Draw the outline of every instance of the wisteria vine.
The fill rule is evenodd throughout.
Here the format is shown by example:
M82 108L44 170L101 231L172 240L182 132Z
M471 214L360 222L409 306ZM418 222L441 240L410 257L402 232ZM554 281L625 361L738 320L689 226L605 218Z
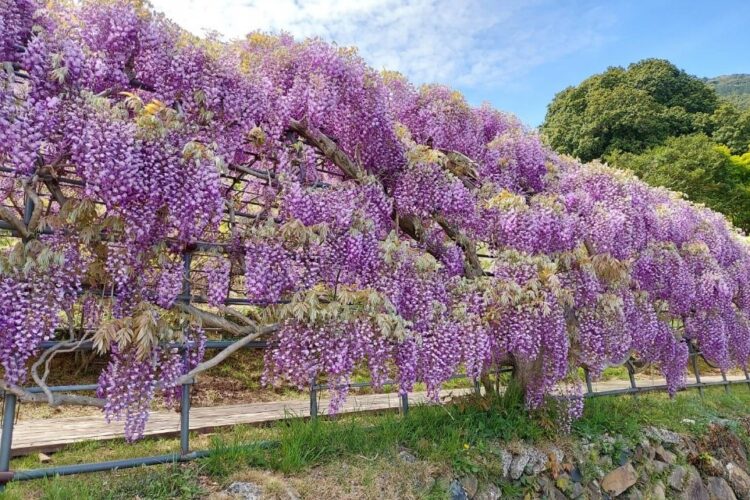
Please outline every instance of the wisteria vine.
M633 357L660 366L672 394L683 385L690 341L723 371L747 365L750 348L750 251L743 238L722 216L666 190L649 187L630 174L556 155L513 117L488 107L471 107L459 93L439 85L415 87L399 74L375 72L351 49L256 32L230 42L192 36L139 1L41 3L31 0L0 0L0 188L3 228L21 239L3 239L0 281L0 356L6 385L21 385L42 341L57 336L63 311L80 320L84 331L97 324L96 343L111 358L99 381L107 418L124 418L129 439L142 435L152 399L161 386L169 395L174 381L201 362L206 335L201 328L179 326L192 319L184 303L225 322L242 317L242 326L275 322L263 381L302 386L321 376L337 387L330 409L341 407L353 370L366 366L377 384L394 379L403 393L422 381L435 399L443 382L462 369L478 380L500 365L512 365L532 410L557 393L572 418L582 411L580 366L596 375ZM168 346L187 341L193 347L188 357ZM246 300L241 307L227 309L231 298Z

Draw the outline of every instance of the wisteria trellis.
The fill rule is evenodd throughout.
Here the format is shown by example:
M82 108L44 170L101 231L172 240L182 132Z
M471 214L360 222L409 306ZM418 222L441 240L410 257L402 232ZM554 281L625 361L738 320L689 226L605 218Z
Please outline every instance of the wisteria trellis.
M525 389L528 407L537 408L558 387L572 395L571 416L581 410L579 366L596 374L633 356L661 366L672 392L681 386L691 340L723 370L746 365L750 351L750 253L741 236L720 215L599 164L584 165L555 154L512 117L486 106L470 107L459 93L438 85L416 88L398 74L374 72L351 49L255 32L235 42L193 37L136 0L37 3L32 0L0 0L0 115L1 219L22 241L6 243L0 261L0 357L4 371L3 388L28 396L21 387L42 341L57 335L69 341L91 336L99 348L112 354L99 384L107 418L124 418L129 439L141 435L152 396L201 369L203 325L245 338L269 337L273 344L266 357L265 382L304 385L320 373L344 387L356 366L366 363L376 384L394 376L404 392L422 380L432 395L460 366L477 379L499 364L511 364ZM185 265L190 266L190 305L180 301ZM192 348L186 357L167 346L185 340ZM331 404L336 407L347 394L343 388Z

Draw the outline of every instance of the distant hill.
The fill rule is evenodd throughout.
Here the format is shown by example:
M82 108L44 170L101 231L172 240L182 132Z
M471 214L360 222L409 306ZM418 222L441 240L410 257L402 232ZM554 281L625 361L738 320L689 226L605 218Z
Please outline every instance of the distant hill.
M722 98L731 102L739 108L743 110L750 109L750 74L733 74L703 79L706 83L713 87Z

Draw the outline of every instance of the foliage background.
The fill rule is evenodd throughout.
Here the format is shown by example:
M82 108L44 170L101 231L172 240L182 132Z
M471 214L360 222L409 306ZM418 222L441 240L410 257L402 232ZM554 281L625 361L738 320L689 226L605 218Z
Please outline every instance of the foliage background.
M548 107L548 113L541 129L546 139L555 150L587 161L601 159L616 167L631 170L651 185L662 186L682 192L690 199L722 212L737 226L746 231L750 229L750 174L748 161L750 146L750 75L732 75L700 80L665 60L647 59L631 64L627 68L612 67L558 93Z

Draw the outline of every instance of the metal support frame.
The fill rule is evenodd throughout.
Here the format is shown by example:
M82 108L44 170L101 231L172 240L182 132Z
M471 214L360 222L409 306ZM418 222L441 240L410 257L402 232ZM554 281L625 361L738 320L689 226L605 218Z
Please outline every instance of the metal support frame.
M181 386L181 396L180 419L180 451L181 455L188 455L189 451L189 416L191 403L190 402L190 384L186 383Z
M311 378L310 391L310 418L315 420L318 416L318 390L319 386L318 385L315 377Z
M625 363L627 368L630 383L630 387L633 397L637 398L638 394L638 389L635 378L635 371L631 361L629 360Z
M724 388L726 393L729 394L730 392L730 386L729 386L727 377L725 372L722 369L721 374L722 378L725 383Z
M190 398L190 388L191 382L182 384L181 389L180 420L180 454L186 457L189 453L189 416L191 403ZM191 251L183 254L183 280L182 295L188 299L183 301L188 304L191 293L190 272L191 271L192 255ZM188 349L186 345L182 345L183 362L186 370L188 366Z
M700 376L699 367L697 360L698 353L694 346L693 346L692 342L688 341L689 354L694 372L694 374L701 399L703 399L704 395L704 391Z
M180 432L180 453L120 460L11 472L10 462L17 403L17 396L9 392L4 395L2 430L0 437L0 492L8 480L23 480L89 472L102 471L149 465L189 461L209 455L209 451L190 451L189 433L190 393L191 382L181 385ZM190 277L193 250L225 249L226 244L197 241L183 256L183 282L182 293L177 299L186 303L205 301L202 297L192 296ZM589 371L584 369L588 397L594 397L629 393L635 397L641 392L664 390L666 386L637 387L633 365L629 360L626 364L630 382L630 389L594 392ZM723 384L725 391L729 392L729 385L736 383L750 384L750 374L744 369L745 381L729 381L723 372L721 382L705 383L701 381L697 357L701 355L692 342L688 341L691 361L695 375L696 384L688 384L685 388L698 388L702 399L704 395L704 387ZM310 389L310 418L318 418L318 405L319 389L328 388L326 384L318 384L313 376ZM49 387L52 392L86 391L96 390L97 385L68 385ZM28 226L34 213L34 199L24 194L23 222ZM258 303L244 298L226 298L226 305L258 305ZM408 394L399 394L401 412L406 416L409 410ZM233 341L209 341L205 344L208 349L228 347ZM251 348L267 348L267 342L257 341L244 346ZM71 185L83 185L79 180L61 178L57 180ZM246 174L267 177L269 173L248 169ZM474 379L474 392L481 396L481 385L479 379ZM15 231L12 225L0 221L0 229ZM92 342L88 342L74 350L90 350ZM234 213L231 214L254 219L254 214ZM367 387L369 383L349 384L353 387ZM47 348L55 342L43 342L42 347ZM41 392L40 388L28 388L32 392ZM42 229L40 233L49 234L50 230ZM3 167L0 171L14 172Z
M17 398L15 394L6 392L4 398L2 428L2 432L0 438L0 473L10 474L9 480L14 476L10 472L10 464L12 440L14 423L15 419ZM4 490L4 482L0 482L0 491Z
M407 393L403 393L401 394L400 395L400 408L403 416L405 417L408 415L409 409L408 395Z
M17 401L17 397L11 393L5 393L2 434L0 438L0 491L4 489L5 482L27 480L74 474L107 471L141 466L184 462L210 456L210 451L189 451L189 439L190 383L181 386L180 453L111 461L80 464L10 472L10 463L12 436ZM660 385L637 387L633 376L630 388L593 392L590 374L585 370L587 386L586 398L662 391L667 389L667 385ZM724 376L724 380L717 382L700 382L685 385L685 389L697 388L702 392L705 387L722 385L726 387L732 384L750 384L750 373L744 369L745 380L729 380ZM318 398L320 389L328 388L328 384L318 384L313 377L310 387L310 414L312 418L318 418ZM91 385L53 386L50 390L93 390ZM409 411L408 394L399 394L400 409L406 417ZM267 447L276 443L263 441L245 445ZM368 381L349 385L359 387L363 387L371 385ZM633 367L627 362L629 373L634 373ZM698 351L691 353L694 358L701 355ZM465 375L457 375L452 378L465 378Z
M48 478L57 476L108 471L144 466L186 462L210 456L213 452L209 450L201 450L184 454L168 454L100 462L69 465L19 471L15 472L12 480L19 481ZM242 445L241 448L256 448L267 449L278 445L278 441L258 441Z

